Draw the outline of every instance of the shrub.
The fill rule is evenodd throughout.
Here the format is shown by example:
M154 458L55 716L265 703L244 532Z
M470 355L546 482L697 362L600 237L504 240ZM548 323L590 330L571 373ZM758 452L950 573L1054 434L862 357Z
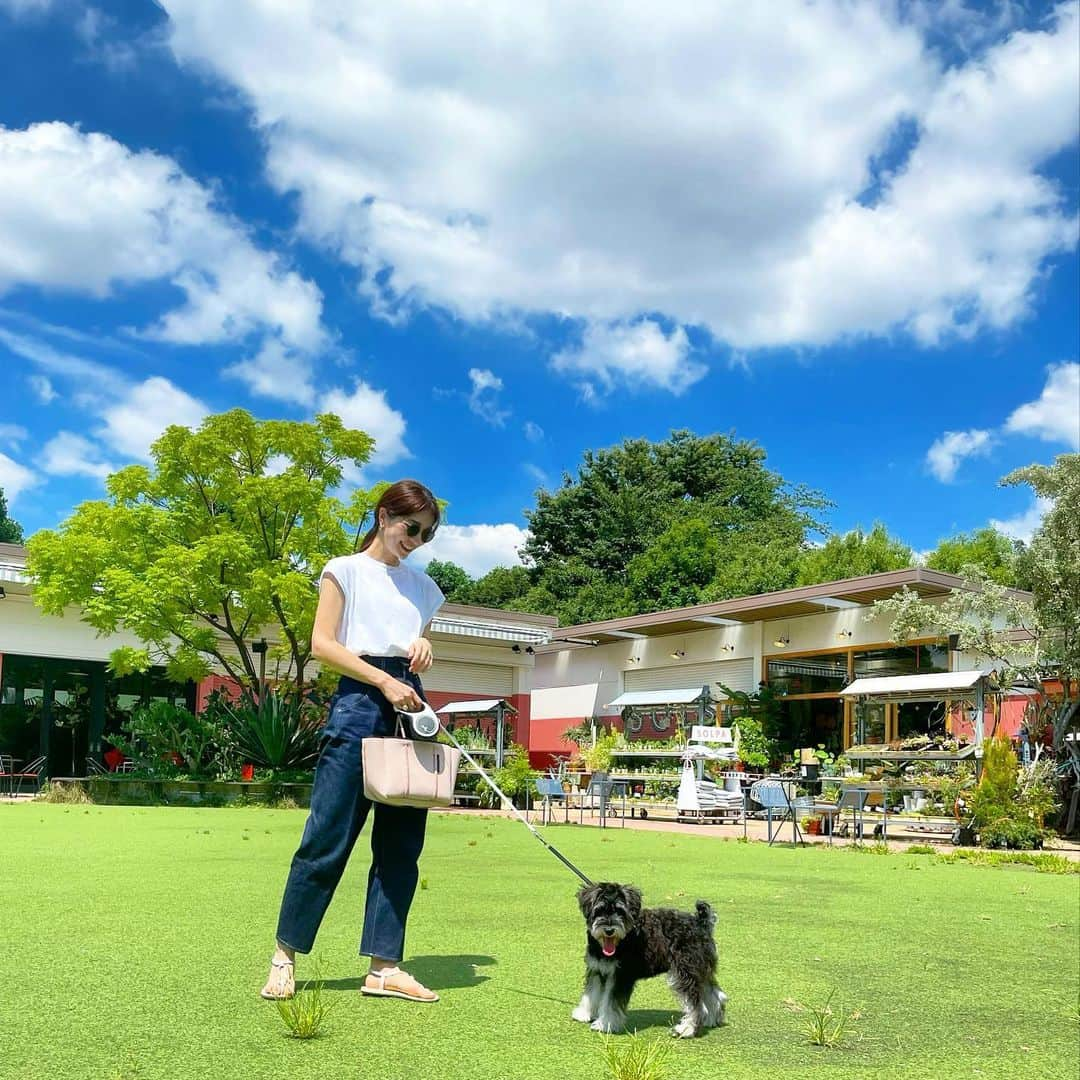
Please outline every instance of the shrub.
M241 759L276 770L301 769L313 766L318 756L323 719L320 711L311 705L298 693L267 689L258 700L246 695L236 702L223 705L222 709L230 735Z
M110 735L110 741L141 768L155 776L174 775L178 769L194 776L204 774L214 746L222 737L221 729L213 717L205 714L193 714L187 709L161 699L135 709L123 727L124 735ZM177 764L172 755L178 755L182 763Z
M1019 763L1008 739L999 735L986 743L981 779L972 796L971 809L977 825L982 826L1003 817L1011 816L1015 804L1019 770Z
M1032 819L1018 816L1008 818L1000 818L989 824L980 828L979 833L980 845L989 848L1004 848L1020 850L1038 849L1042 847L1044 832Z
M998 736L986 744L982 776L972 796L971 807L981 844L986 847L1028 849L1041 847L1044 833L1041 823L1042 817L1054 804L1051 792L1048 797L1043 782L1037 774L1026 775L1022 789L1019 763L1008 739Z
M762 724L757 718L745 717L737 720L738 738L738 750L739 760L749 766L757 768L767 768L772 760L777 756L777 744L766 736Z
M530 766L526 749L518 744L512 744L506 756L503 766L494 771L492 778L506 796L516 802L528 792L541 773ZM485 784L481 796L481 805L488 807L497 806L498 796Z

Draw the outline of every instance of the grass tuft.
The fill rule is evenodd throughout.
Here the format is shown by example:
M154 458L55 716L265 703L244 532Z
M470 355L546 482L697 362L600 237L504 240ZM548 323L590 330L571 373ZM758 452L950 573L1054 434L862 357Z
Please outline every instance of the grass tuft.
M603 1054L610 1080L665 1080L667 1075L666 1062L671 1052L671 1039L648 1039L636 1032L625 1038L619 1039L608 1037L603 1042Z
M796 1002L793 1010L803 1015L802 1031L810 1044L830 1049L839 1048L842 1044L849 1024L859 1019L860 1014L856 1009L849 1013L841 1008L834 1009L832 1003L837 991L835 987L829 994L824 1003L820 1005L808 1005Z
M92 804L93 800L81 784L76 782L68 784L53 782L45 782L36 797L37 801L53 804L70 804L79 805Z
M294 998L276 1001L278 1012L286 1028L289 1037L300 1039L314 1039L320 1034L324 1022L334 1006L323 999L324 981L322 977L321 965L316 964L314 976L306 982L304 988L298 988Z

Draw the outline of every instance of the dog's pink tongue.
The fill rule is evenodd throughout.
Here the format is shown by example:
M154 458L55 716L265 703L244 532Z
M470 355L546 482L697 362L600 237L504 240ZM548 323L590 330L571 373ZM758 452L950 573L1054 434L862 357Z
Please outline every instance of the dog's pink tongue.
M613 956L616 950L616 939L612 936L604 936L602 942L602 950L605 956Z

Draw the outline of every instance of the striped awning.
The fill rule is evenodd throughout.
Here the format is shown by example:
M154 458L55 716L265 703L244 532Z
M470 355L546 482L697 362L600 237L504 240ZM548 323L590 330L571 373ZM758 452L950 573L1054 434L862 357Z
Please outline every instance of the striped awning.
M438 633L525 644L536 646L547 643L550 639L550 631L544 627L530 627L520 624L508 624L466 619L458 617L436 615L432 622L432 631Z

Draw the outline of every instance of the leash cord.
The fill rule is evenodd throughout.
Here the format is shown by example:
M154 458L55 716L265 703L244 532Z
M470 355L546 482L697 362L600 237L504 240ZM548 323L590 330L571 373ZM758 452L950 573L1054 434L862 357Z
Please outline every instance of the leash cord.
M541 835L522 813L518 810L496 784L483 768L458 741L454 735L444 725L442 729L454 745L471 765L475 768L482 778L501 799L505 805L509 805L514 814L541 843L548 850L577 876L581 881L590 886L595 884L566 857L547 841Z

